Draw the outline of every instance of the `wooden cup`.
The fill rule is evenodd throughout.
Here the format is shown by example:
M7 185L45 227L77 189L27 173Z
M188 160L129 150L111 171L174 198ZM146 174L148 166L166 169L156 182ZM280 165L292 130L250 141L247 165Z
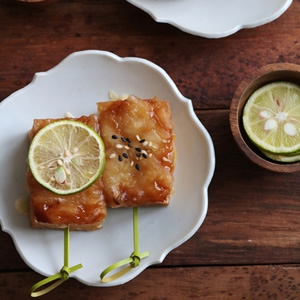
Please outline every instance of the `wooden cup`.
M286 81L295 83L300 85L300 66L295 64L283 63L278 63L276 64L266 65L255 72L242 81L235 93L231 103L229 116L231 129L233 136L236 142L245 155L253 162L258 165L269 170L277 172L293 172L300 171L300 162L288 163L277 162L269 159L250 141L243 127L242 120L243 109L251 94L259 88L269 83L277 81Z

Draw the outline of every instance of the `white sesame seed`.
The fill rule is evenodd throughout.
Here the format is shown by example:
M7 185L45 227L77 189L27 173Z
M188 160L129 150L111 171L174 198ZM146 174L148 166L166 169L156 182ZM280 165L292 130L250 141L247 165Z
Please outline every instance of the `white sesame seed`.
M69 112L66 112L65 114L65 118L74 118L74 115Z
M164 157L162 157L162 160L166 162L170 162L170 160L168 158Z
M140 141L141 140L139 136L140 135L136 135L137 140Z
M142 148L141 153L147 154L147 152L143 149Z
M143 146L147 146L149 142L148 141L144 141Z
M112 159L116 157L116 155L117 154L113 153L111 154L110 154L109 158Z
M158 185L156 181L154 182L155 188L155 189L161 191L162 190Z
M57 162L58 165L62 166L63 164L62 160L58 159Z
M152 142L150 140L149 145L149 147L152 147Z
M149 153L148 156L151 157L152 157L152 153Z
M117 143L116 148L121 149L123 148L123 145L119 144L118 145Z
M126 145L123 147L128 150L130 149L130 147Z
M131 161L130 165L133 166L134 165L134 161Z

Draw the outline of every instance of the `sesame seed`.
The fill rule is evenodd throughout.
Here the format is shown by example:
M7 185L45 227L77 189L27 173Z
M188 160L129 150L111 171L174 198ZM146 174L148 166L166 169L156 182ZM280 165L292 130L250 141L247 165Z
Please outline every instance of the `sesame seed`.
M149 157L152 157L152 153L149 153Z
M118 139L118 136L116 135L112 135L112 139Z
M164 157L162 157L162 160L166 162L170 162L170 160L168 158Z
M140 152L142 151L142 149L138 147L134 149L137 151Z
M119 144L118 145L117 143L116 148L121 149L123 148L123 145Z
M141 153L136 153L136 155L138 158L141 157Z
M128 154L124 152L122 155L124 158L128 159Z
M149 145L149 147L152 147L152 142L150 140Z
M130 149L130 147L126 145L123 147L128 150Z
M131 161L130 165L133 166L134 165L134 161Z
M148 155L147 154L147 152L143 149L142 151L141 149L141 153Z
M139 140L140 143L144 143L145 141L145 139L143 139Z
M58 165L62 166L63 164L63 162L59 159L58 158L57 163Z
M148 145L148 141L144 141L146 142L143 142L143 146L147 146Z
M142 152L142 156L145 158L147 158L147 154L143 153Z
M125 137L121 137L121 139L124 143L125 142L127 141Z
M128 138L126 138L126 141L129 143L131 143L131 140Z
M108 157L111 159L115 158L117 156L115 155L117 154L113 153Z
M128 147L131 148L133 147L131 143L128 143Z
M139 172L140 169L140 165L138 164L136 164L135 167Z
M137 140L140 141L140 139L139 135L136 135Z
M122 161L122 156L120 154L118 157L119 162L120 161Z

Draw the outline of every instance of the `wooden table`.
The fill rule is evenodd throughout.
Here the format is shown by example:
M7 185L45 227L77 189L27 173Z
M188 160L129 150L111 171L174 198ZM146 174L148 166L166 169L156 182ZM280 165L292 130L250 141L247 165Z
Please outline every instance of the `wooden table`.
M260 27L242 30L231 36L220 39L207 39L187 34L170 25L157 23L147 14L125 1L117 0L61 0L32 4L18 3L12 0L0 0L0 101L31 82L34 73L50 69L72 52L89 49L108 50L122 57L131 56L145 58L162 67L172 78L183 95L192 100L197 115L212 137L216 153L216 170L209 189L209 205L207 217L197 233L185 243L171 252L161 265L151 266L130 282L120 286L108 288L89 287L71 279L49 294L45 295L44 299L258 299L300 299L300 173L280 174L265 170L253 164L239 151L230 132L229 119L229 107L236 88L247 75L266 64L281 62L300 63L300 0L294 0L289 9L275 21ZM0 299L29 299L29 288L44 277L33 271L22 261L9 235L0 231Z

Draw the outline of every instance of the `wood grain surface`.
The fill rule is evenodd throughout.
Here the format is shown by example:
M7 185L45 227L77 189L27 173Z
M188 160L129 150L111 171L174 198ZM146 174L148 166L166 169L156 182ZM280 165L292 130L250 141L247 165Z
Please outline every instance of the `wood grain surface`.
M192 100L197 115L212 137L216 154L216 168L209 190L208 214L203 224L193 237L167 255L163 263L148 268L132 281L121 286L106 288L89 287L72 279L42 298L48 299L204 299L300 299L300 173L276 173L262 168L252 163L238 148L231 134L229 120L229 108L235 91L244 78L259 68L268 64L282 62L300 64L300 0L295 0L283 15L271 23L253 29L244 29L229 37L218 39L207 39L185 33L170 25L155 22L149 15L123 0L53 0L36 3L26 3L9 0L0 0L0 101L30 83L35 73L45 71L53 67L68 55L75 51L94 49L110 51L122 57L132 56L148 59L163 68L171 77L183 95ZM0 299L29 299L29 288L44 277L29 269L17 252L11 237L7 233L0 231Z

